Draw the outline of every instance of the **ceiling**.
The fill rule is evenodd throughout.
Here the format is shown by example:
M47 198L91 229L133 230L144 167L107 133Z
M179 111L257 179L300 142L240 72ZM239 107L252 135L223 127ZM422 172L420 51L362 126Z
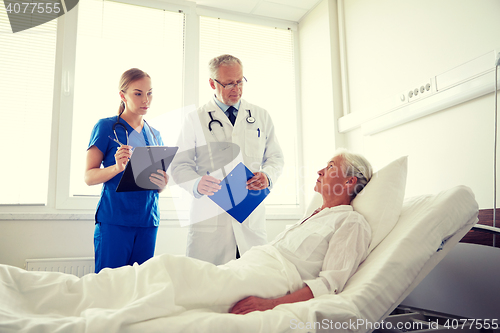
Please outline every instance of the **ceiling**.
M307 13L317 5L322 0L187 0L193 2L200 6L209 7L234 12L260 16L286 20L297 22Z

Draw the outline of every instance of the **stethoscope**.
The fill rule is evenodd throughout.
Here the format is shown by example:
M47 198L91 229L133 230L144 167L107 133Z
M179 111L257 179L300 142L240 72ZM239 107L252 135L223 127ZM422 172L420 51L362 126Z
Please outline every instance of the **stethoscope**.
M210 111L208 112L211 119L208 124L208 127L211 133L213 131L212 128L212 124L215 123L219 124L220 127L224 127L223 126L222 122L218 120L213 118L212 113L212 112L216 112L214 111ZM248 115L246 119L247 123L252 124L256 121L254 117L252 117L251 112L248 108L247 110L249 115Z
M113 124L112 129L114 133L115 137L114 139L110 136L109 136L113 141L117 142L120 146L125 144L120 142L116 131L117 126L121 126L124 130L126 135L126 145L129 145L129 134L127 129L125 125L121 122L120 121L121 113L120 113L117 118L116 122ZM150 125L144 120L144 122L149 128L154 138L156 145L159 146L159 142ZM146 133L143 134L146 135Z

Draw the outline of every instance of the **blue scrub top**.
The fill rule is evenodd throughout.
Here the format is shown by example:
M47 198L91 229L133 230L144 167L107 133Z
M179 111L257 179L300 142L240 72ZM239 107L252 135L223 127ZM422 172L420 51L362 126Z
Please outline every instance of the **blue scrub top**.
M158 194L157 190L151 190L128 192L116 192L116 189L122 176L123 171L103 184L102 190L95 217L97 222L118 225L136 227L151 227L159 225L160 217L158 202ZM119 117L115 116L99 120L92 130L90 141L88 147L96 146L104 155L102 165L106 167L116 164L114 156L119 146L119 144L111 140L108 136L115 137L112 127ZM145 124L141 133L136 132L125 120L120 118L120 122L125 125L129 134L129 145L136 147L150 145L157 145L151 130L152 130L156 136L159 145L164 145L159 132ZM124 128L119 125L115 127L119 141L126 145L126 134Z

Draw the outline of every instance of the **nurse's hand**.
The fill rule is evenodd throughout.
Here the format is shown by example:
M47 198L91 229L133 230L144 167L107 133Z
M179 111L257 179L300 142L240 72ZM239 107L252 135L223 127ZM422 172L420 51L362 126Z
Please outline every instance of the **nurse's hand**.
M117 152L115 154L115 162L116 160L115 168L116 166L118 172L123 172L132 154L132 147L127 145L124 145L117 148Z
M166 172L158 168L157 173L152 173L149 178L152 183L159 187L158 191L161 192L166 186L168 182L169 178L169 177Z
M221 185L217 185L221 182L216 178L209 175L204 175L198 184L198 188L197 189L200 194L205 195L211 196L212 195L216 192L221 189Z
M267 177L265 173L260 172L256 172L252 178L247 181L246 188L250 190L261 190L266 188L269 186L269 182Z

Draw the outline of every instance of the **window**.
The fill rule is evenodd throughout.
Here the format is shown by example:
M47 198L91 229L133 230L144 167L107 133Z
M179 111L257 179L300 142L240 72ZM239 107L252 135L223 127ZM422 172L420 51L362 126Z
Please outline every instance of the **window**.
M45 208L29 208L30 212L53 212L62 209L71 209L83 213L94 210L102 186L87 186L83 180L87 147L93 126L99 119L116 115L119 103L118 84L121 73L135 66L149 73L153 81L154 99L145 120L161 132L164 143L175 146L180 128L182 109L204 104L212 96L208 81L207 63L212 57L225 53L233 54L243 60L245 75L249 82L245 85L244 98L268 110L274 122L279 140L285 156L285 170L266 203L280 208L284 205L297 207L299 192L294 45L294 32L290 30L209 17L199 16L194 2L182 6L166 1L125 0L121 1L97 0L80 1L75 8L57 19L21 32L12 33L4 5L0 4L0 68L3 78L0 83L2 106L0 110L4 125L0 135L4 144L2 154L6 157L0 167L3 176L0 204L11 205L4 210L23 212L26 207L10 208L18 204L46 204ZM179 195L172 190L162 193L162 210L174 211L172 202L166 198Z
M86 152L92 128L99 119L116 115L120 100L118 93L118 87L120 76L124 71L135 67L143 70L151 76L154 96L150 109L145 119L161 132L163 141L168 145L174 145L178 136L172 132L171 124L162 128L161 123L155 122L155 118L164 117L166 113L178 109L182 106L183 86L184 14L162 10L102 0L88 0L79 2L75 72L71 154L70 196L99 196L102 185L87 186L83 180Z
M57 20L53 20L30 29L15 33L12 32L3 1L0 5L0 71L2 75L0 82L0 89L2 97L2 105L0 111L3 127L0 133L0 140L2 144L2 163L0 163L0 172L2 176L0 196L0 204L45 204L47 199L51 132L53 100L54 75L56 48Z
M282 29L203 16L200 19L200 84L199 89L201 106L212 97L212 90L209 85L208 61L214 57L223 54L230 54L236 56L243 62L244 74L248 81L245 85L242 98L265 109L270 113L279 141L285 157L285 163L283 174L273 188L272 194L266 200L266 205L298 205L298 165L296 108L295 87L295 72L293 31L289 29Z

